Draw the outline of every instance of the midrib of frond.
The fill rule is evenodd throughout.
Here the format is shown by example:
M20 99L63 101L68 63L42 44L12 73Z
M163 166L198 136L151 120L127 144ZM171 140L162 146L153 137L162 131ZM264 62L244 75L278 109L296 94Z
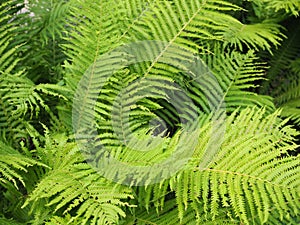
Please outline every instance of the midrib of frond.
M144 77L147 77L149 74L151 70L156 64L158 61L168 49L174 42L175 44L176 39L181 35L186 28L195 18L202 9L203 9L207 2L207 0L205 0L199 8L193 15L182 27L178 32L168 43L163 49L160 53L153 61L147 70L144 75Z
M236 81L237 80L239 75L241 71L241 68L244 66L245 62L244 60L242 64L243 65L239 65L238 69L235 73L235 74L233 78L229 84L226 90L223 95L219 104L218 109L225 100L225 99L228 94L230 90L234 85Z
M164 54L168 49L176 40L183 32L186 28L195 18L198 14L203 8L206 4L208 0L205 0L201 5L199 8L186 23L184 23L182 27L177 33L168 43L163 49L160 53L153 61L142 78L140 79L143 79L148 76L151 70L156 64L158 61ZM92 81L95 75L95 66L97 59L99 47L99 36L101 35L98 35L97 52L95 55L96 56L94 59L93 65L91 71L91 75L89 78L88 86L88 90L91 90L90 89L92 85L91 81ZM151 3L146 9L142 11L140 15L137 19L133 21L120 37L121 38L117 39L118 41L122 40L129 31L131 27L133 27L135 23L137 23L139 18L141 18L146 11L150 8L151 8ZM123 120L121 120L121 125L123 140L126 140L124 127ZM81 121L83 116L83 112L82 114L81 112L78 121L79 125ZM84 97L84 101L86 101L89 95L85 95ZM121 114L122 116L123 107L121 107ZM114 51L114 49L113 49L107 53ZM87 91L88 94L90 92L88 91Z
M226 105L225 99L231 89L235 84L235 83L238 79L239 75L242 70L243 67L246 63L244 59L243 62L243 63L238 65L238 69L236 70L234 75L227 87L227 88L223 93L222 97L221 97L218 105L215 110L217 112L221 109L222 105L223 107L225 102Z
M93 61L92 65L92 69L91 76L88 82L88 88L85 94L84 95L84 100L82 101L86 102L88 98L91 88L92 90L93 85L92 81L94 81L95 71L96 62L97 60L100 49L101 37L101 32L96 32L97 34L96 52L95 52ZM80 109L78 118L76 122L78 124L82 124L82 120L86 115L83 113L81 113L85 111ZM99 27L101 27L100 21L99 23Z
M272 186L275 186L280 188L291 189L291 188L285 185L283 185L269 181L270 180L263 179L259 177L247 174L236 172L226 170L222 170L216 169L205 168L200 171L216 172L214 173L225 174L229 174L238 176L246 178L250 178L252 180L260 181L264 183L268 184Z
M89 78L88 86L88 90L84 96L84 102L87 101L89 91L93 85L92 81L94 81L95 73L95 68L97 60L98 59L101 46L100 47L101 39L101 32L97 32L97 43L96 50L93 61L92 65L91 74L90 72L91 76ZM151 7L151 4L149 4L140 14L140 15L129 24L128 27L123 33L123 34L115 41L119 43L126 35L130 30L139 20ZM83 113L79 113L79 116L77 121L79 125L80 123L81 125L82 117L85 116ZM112 49L105 54L108 54L114 51L114 49ZM101 27L100 21L99 23L99 27ZM157 0L153 1L156 2L156 1ZM123 125L122 128L123 130Z
M137 220L145 223L145 224L152 225L158 225L158 224L148 220L143 219L139 217L134 218L137 219Z
M115 41L119 43L126 35L133 27L145 14L151 7L152 6L152 2L140 13L140 15L133 20L132 23L129 24L127 28L123 33L117 40L118 41ZM152 1L154 2L156 2L156 0Z

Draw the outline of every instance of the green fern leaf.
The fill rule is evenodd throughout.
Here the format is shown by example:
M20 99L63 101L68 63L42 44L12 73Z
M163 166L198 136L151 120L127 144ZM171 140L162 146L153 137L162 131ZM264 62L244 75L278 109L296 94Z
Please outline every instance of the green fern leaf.
M20 183L24 186L26 186L22 172L28 173L28 168L37 165L41 166L45 166L45 165L33 159L27 157L21 154L20 153L9 146L0 141L0 175L1 173L0 181L0 185L2 182L2 185L8 182L12 182L18 190L19 186L18 182L22 182Z

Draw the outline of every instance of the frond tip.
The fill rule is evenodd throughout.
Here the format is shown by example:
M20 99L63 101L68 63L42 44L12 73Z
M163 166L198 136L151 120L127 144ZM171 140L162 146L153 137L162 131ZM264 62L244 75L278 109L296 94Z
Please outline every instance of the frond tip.
M11 181L18 190L18 186L19 188L18 182L21 182L24 187L26 186L25 182L22 175L23 172L28 172L28 167L31 167L35 165L43 166L47 166L31 158L29 158L21 154L17 151L11 148L11 147L0 141L0 185Z
M271 52L272 46L278 47L284 36L280 31L281 25L275 24L270 21L263 21L262 23L252 24L243 24L239 21L233 18L224 26L224 30L225 31L221 32L224 40L224 44L227 45L232 46L242 51L247 47L246 49L254 49L257 51L260 49L267 50Z

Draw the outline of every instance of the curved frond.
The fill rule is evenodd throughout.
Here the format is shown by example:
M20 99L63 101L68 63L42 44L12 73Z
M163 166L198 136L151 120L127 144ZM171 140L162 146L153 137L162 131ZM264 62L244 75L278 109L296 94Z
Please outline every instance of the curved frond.
M205 215L202 205L197 206L198 212L196 213L193 207L189 207L184 211L184 215L182 221L178 217L178 211L175 200L170 200L165 202L165 206L163 210L159 211L158 212L154 210L146 211L142 210L135 212L134 216L129 217L127 221L120 224L128 224L145 225L152 224L158 225L162 224L167 225L179 224L186 225L195 225L193 224L210 225L217 224L230 225L239 224L239 221L232 219L226 215L226 210L222 210L217 218L212 222L211 217Z
M300 46L299 40L300 36L300 25L299 20L292 20L287 29L287 38L278 49L274 52L273 56L269 56L270 59L268 63L270 67L267 71L266 76L267 80L263 82L260 89L260 93L265 94L276 97L281 93L285 92L286 88L294 78L294 73L290 73L291 65L298 57Z
M237 52L233 51L229 54L224 51L226 50L217 50L221 48L216 48L213 55L209 55L204 57L205 62L207 62L207 66L211 69L215 77L220 85L222 89L222 97L225 101L225 106L227 111L233 111L238 107L257 106L261 107L265 107L271 110L275 108L271 98L265 95L259 95L249 90L252 90L258 86L257 83L262 80L264 80L264 76L266 68L266 64L258 62L258 58L253 51L250 51L246 54L241 54Z
M71 218L67 223L72 223L72 221L80 219L81 223L79 224L98 224L117 223L120 217L126 217L122 207L129 204L121 201L132 197L130 188L110 183L98 174L86 164L77 164L63 167L49 172L47 176L43 179L41 181L28 199L24 206L26 206L29 202L33 202L33 208L41 206L37 204L44 199L46 200L46 208L50 207L54 209L54 213L61 210L65 213L67 213L75 210L76 216Z
M69 25L74 29L70 34L71 38L70 43L65 45L65 51L72 63L66 62L66 67L68 72L66 77L67 83L74 91L78 82L84 73L97 59L100 55L111 50L125 42L127 42L127 36L132 27L148 9L148 5L151 1L146 0L140 1L117 1L113 4L107 0L96 3L93 1L88 1L76 0L71 8L71 16Z
M16 29L16 25L13 20L13 15L9 14L8 12L15 10L17 7L17 2L12 1L8 1L5 3L0 4L0 59L0 76L3 76L3 74L7 74L11 72L16 66L20 60L21 59L15 58L17 50L20 46L20 45L13 46L13 48L12 49L10 45L13 40L14 36L13 33L14 33Z
M36 160L33 159L25 156L21 154L17 151L13 149L9 146L0 141L0 175L1 173L0 180L0 185L2 186L8 182L14 183L13 184L18 190L19 184L18 185L19 181L25 187L25 183L23 175L21 173L25 172L26 173L28 172L28 168L37 165L41 166L45 165L41 163Z
M22 223L20 223L11 219L1 218L0 216L0 222L1 224L10 225L22 225Z
M26 125L25 118L38 118L41 112L50 115L50 122L54 125L59 126L60 123L57 118L48 102L49 95L67 100L66 95L70 91L62 86L51 84L42 84L36 85L29 79L22 74L17 74L15 75L10 75L0 76L0 98L1 96L0 105L4 106L0 110L1 119L0 117L0 126L6 138L12 137L15 141L28 136L28 132L26 130Z
M184 171L175 178L171 179L170 183L176 193L179 212L181 219L186 206L192 203L197 205L203 201L204 213L212 215L215 219L219 214L219 209L224 208L233 209L234 215L240 218L240 220L247 224L253 223L258 224L267 223L269 217L276 212L280 221L291 217L295 217L299 212L299 192L300 188L299 177L299 156L288 156L288 151L294 151L298 147L294 142L295 136L299 134L296 130L284 125L287 121L281 121L278 119L279 113L277 112L264 118L264 112L247 109L229 117L227 126L227 130L220 150L208 167L202 169L197 168L197 161L201 163L201 159L205 153L200 154L205 145L200 143L206 142L207 134L203 134L200 139L198 153L196 149L195 156L199 159L194 161L195 165L194 169ZM186 196L187 193L194 193L189 195Z
M267 50L272 52L273 46L277 47L283 39L283 36L280 30L281 26L271 21L264 21L260 23L254 24L243 24L239 21L232 18L224 28L222 35L224 39L225 44L233 47L238 49L242 51L247 47L246 49L255 49L257 52L259 49Z
M286 87L287 88L286 92L283 93L279 96L276 99L277 104L282 108L283 108L282 112L282 116L291 118L295 123L300 125L300 78L298 81L294 82Z
M26 6L26 8L30 15L31 23L33 25L37 28L31 36L40 36L43 44L48 44L49 38L53 40L65 37L67 35L63 32L67 32L65 24L66 20L69 16L69 7L72 1L63 1L54 0L50 1L29 1Z
M268 5L266 6L275 10L275 12L282 10L283 10L288 14L292 14L295 16L299 16L300 8L300 2L297 0L288 0L284 1L276 0L263 0L264 3L265 1Z

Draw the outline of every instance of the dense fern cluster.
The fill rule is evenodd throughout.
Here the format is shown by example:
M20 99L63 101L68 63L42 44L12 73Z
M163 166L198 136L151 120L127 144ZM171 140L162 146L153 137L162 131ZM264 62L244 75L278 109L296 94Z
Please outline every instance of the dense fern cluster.
M300 224L300 41L299 0L107 0L38 0L8 0L0 6L0 225L29 224L65 225L98 224L155 224L159 225L192 224Z

